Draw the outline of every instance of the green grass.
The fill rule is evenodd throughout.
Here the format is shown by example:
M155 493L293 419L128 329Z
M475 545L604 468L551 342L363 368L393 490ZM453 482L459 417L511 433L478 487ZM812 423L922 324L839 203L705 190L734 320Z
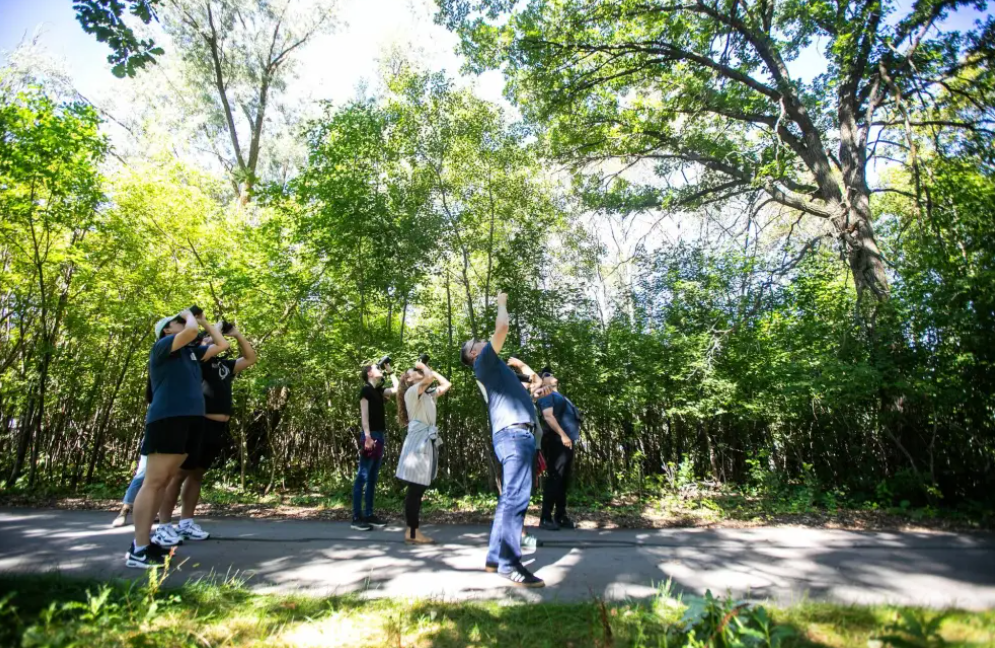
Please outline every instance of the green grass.
M461 647L502 648L514 646L569 648L591 647L768 646L826 648L861 646L995 646L995 613L939 612L881 606L868 607L807 603L784 609L755 606L740 607L734 600L674 596L664 587L656 599L642 603L604 604L596 600L570 604L505 604L476 602L458 603L429 600L365 600L357 596L315 597L254 594L235 581L202 581L166 589L155 576L143 583L85 581L58 576L8 576L0 576L0 646L101 647L105 646L176 647L321 646L377 646L435 648ZM895 643L877 639L892 635Z

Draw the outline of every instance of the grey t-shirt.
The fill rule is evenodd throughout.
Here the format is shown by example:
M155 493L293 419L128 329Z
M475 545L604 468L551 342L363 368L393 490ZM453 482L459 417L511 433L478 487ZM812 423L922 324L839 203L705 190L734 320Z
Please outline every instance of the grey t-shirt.
M530 395L511 368L497 356L489 341L477 356L473 367L475 375L482 389L488 408L493 434L514 424L534 424L535 410Z
M205 403L202 388L202 376L200 362L209 347L203 346L186 346L172 352L173 335L167 335L157 341L150 352L149 369L152 391L152 400L147 412L146 423L166 418L185 416L203 416L205 412Z

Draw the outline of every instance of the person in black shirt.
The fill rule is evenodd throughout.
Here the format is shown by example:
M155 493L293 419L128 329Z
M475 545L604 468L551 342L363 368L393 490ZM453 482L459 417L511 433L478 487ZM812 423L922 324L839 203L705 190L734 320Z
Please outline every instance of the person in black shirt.
M391 374L390 362L385 362L382 367L375 365L367 365L362 368L360 376L365 383L360 393L360 404L362 428L363 434L360 440L359 465L353 488L353 519L351 527L356 530L368 531L374 527L383 528L387 523L373 514L375 490L384 452L386 423L384 406L386 401L393 398L397 387L397 378L391 375L392 387L385 389L381 384L385 374ZM365 486L365 512L363 508L364 499Z
M201 363L202 387L205 404L205 426L200 456L194 461L188 461L182 465L180 474L175 477L170 484L159 513L160 523L164 525L171 522L173 512L178 500L182 499L181 517L179 524L172 527L173 534L185 540L205 540L211 536L194 521L194 511L199 501L204 474L210 469L220 453L233 410L232 383L236 376L257 362L257 354L249 342L233 324L226 334L237 339L241 356L237 360L216 357Z

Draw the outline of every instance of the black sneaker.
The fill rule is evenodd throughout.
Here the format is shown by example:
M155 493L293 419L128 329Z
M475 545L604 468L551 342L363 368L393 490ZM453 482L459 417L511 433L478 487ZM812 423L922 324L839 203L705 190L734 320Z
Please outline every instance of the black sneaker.
M369 525L378 529L382 529L387 525L387 521L382 519L375 515L372 515L365 518L364 519Z
M134 543L129 546L126 556L126 567L133 568L149 569L155 567L164 567L166 554L159 545L153 544L148 545L140 551L136 551Z
M575 523L567 517L563 517L555 521L559 527L559 528L564 529L571 530L576 528Z
M351 529L359 531L368 531L372 530L372 526L366 521L362 519L353 519L351 525Z
M561 527L559 523L552 519L545 519L540 521L540 528L550 531L559 531Z
M509 572L505 573L499 573L500 576L510 581L514 586L528 588L541 588L545 586L544 581L533 574L522 565L518 565Z

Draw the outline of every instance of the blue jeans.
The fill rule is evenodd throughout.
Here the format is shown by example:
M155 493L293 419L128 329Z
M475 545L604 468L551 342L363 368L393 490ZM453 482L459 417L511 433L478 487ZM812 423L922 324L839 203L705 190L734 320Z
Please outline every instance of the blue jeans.
M499 572L506 573L521 563L521 536L524 526L524 522L531 495L535 452L535 438L530 431L518 428L505 428L494 434L493 439L495 453L502 466L502 492L499 498L490 537L487 563L497 563Z
M355 479L353 493L353 519L359 519L363 517L369 517L373 515L374 499L375 491L382 459L365 458L360 453L358 471ZM374 440L379 440L385 443L385 437L384 432L370 432ZM363 492L364 485L366 486L365 501L365 516L362 512Z
M134 503L144 481L147 462L147 457L142 455L135 474L126 491L123 501L124 505L133 506Z

